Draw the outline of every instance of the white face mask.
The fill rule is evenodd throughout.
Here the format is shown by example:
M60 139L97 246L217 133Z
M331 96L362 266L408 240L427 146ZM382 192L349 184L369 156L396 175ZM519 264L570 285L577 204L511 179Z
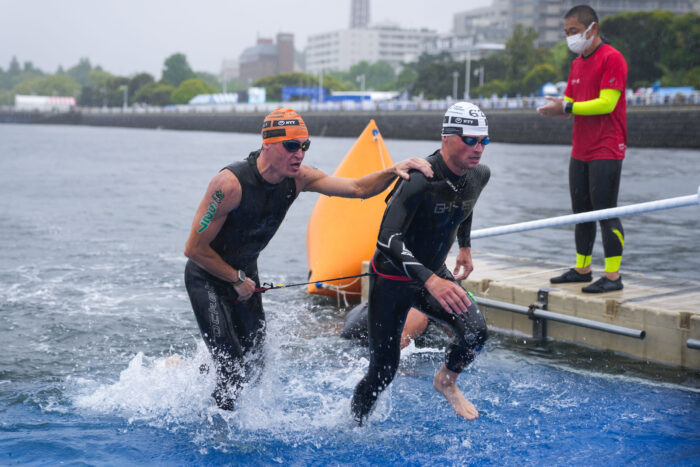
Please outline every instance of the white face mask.
M590 47L596 35L592 35L589 39L584 38L596 22L592 22L586 30L582 33L569 36L566 38L568 47L573 53L577 54L581 54Z

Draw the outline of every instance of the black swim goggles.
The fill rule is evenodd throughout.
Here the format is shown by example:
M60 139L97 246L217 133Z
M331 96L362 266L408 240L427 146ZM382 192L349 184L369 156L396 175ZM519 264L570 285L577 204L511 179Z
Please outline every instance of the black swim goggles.
M480 141L478 138L470 136L461 136L462 141L467 145L470 146L474 146L478 144L482 144L484 146L488 145L490 143L490 139L488 136L483 138Z
M307 140L302 143L296 140L286 140L281 142L284 147L288 152L293 153L297 152L300 149L305 152L309 149L310 145L310 140Z

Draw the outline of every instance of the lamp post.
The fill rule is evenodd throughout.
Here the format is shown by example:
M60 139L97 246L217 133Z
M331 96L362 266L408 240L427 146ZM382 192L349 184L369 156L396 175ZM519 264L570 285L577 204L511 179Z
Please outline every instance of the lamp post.
M452 95L455 100L457 100L457 96L458 88L457 89L458 84L459 72L457 71L453 71L453 86Z
M479 78L479 86L482 87L484 83L484 66L482 65L474 71L474 76L478 76Z
M356 77L356 81L361 84L361 92L364 93L365 91L365 74L361 74Z
M465 100L469 100L470 87L471 65L471 49L467 50L466 59L465 82L465 87L464 96Z
M123 91L123 110L126 110L128 106L128 86L126 85L122 85L118 87L120 88L119 89Z
M322 97L323 89L323 69L320 69L319 74L318 96L318 101L319 103L323 102L323 95Z

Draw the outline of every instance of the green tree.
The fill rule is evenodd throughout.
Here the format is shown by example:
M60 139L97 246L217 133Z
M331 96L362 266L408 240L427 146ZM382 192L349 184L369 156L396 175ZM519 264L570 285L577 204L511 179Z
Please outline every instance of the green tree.
M396 79L395 85L395 89L400 92L412 93L415 83L418 77L418 72L415 66L411 63L412 64L405 64L399 73Z
M164 67L162 73L162 81L167 83L175 87L179 86L184 80L195 78L196 76L188 63L185 55L181 53L175 53L167 58L164 63Z
M167 83L157 82L153 82L144 85L134 94L134 102L155 106L163 106L171 104L170 97L175 88Z
M80 85L71 78L67 76L59 75L53 75L42 77L36 77L18 84L12 90L13 96L18 94L25 95L61 96L76 96L80 90Z
M256 81L252 86L261 87L265 87L267 100L272 101L280 101L282 97L282 88L285 86L318 86L319 81L318 77L304 73L294 72L292 73L283 73L262 78ZM324 88L339 91L345 91L349 89L333 76L324 74L323 79L323 84Z
M7 72L10 77L14 77L19 75L21 73L21 69L19 63L19 62L16 56L13 56L9 65L8 70Z
M510 38L506 42L505 48L506 74L506 80L515 83L519 83L525 76L538 62L538 55L534 46L534 41L538 38L538 33L532 27L525 29L519 23L515 28Z
M361 89L361 79L364 75L365 85L365 90L382 90L393 89L395 86L395 79L396 75L392 66L387 61L378 61L374 63L370 63L366 61L362 61L350 67L344 78L351 83L352 89Z
M477 87L472 93L474 95L488 97L490 97L494 95L498 96L502 96L508 93L509 87L507 83L502 80L494 79L487 82L481 87Z
M128 90L129 99L131 103L135 102L135 95L138 90L142 87L148 84L155 82L154 78L151 74L145 73L140 73L129 79Z
M196 78L197 78L205 82L215 89L216 89L216 92L221 92L221 84L220 80L217 75L208 72L204 72L200 71L201 72L196 72Z
M171 102L174 104L186 104L194 97L200 94L209 94L216 93L217 89L201 79L194 78L183 81L171 94Z
M88 78L92 68L90 61L87 57L83 57L79 59L79 63L69 68L65 73L72 78L82 86L88 85Z
M90 71L87 80L87 84L83 86L79 101L80 106L96 106L119 107L123 105L123 91L122 86L128 86L130 81L128 78L115 76L96 67Z
M674 16L671 12L657 10L649 12L629 12L620 14L604 19L601 23L601 31L609 42L622 53L628 64L628 83L637 88L641 84L655 81L661 78L663 74L663 69L661 65L665 56L671 56L674 38L672 27Z
M7 90L1 89L0 90L0 105L5 105L9 106L14 104L13 100L14 98L12 92Z
M556 82L558 75L557 71L553 65L545 63L534 66L528 73L527 73L522 82L522 88L524 93L531 93L536 91L544 84L548 82Z
M457 96L462 96L464 92L464 80L465 62L458 62L454 61L449 53L445 52L435 55L421 54L416 67L418 74L412 90L413 94L422 93L426 99L442 99L453 94L453 72L459 75L457 81Z
M684 84L692 86L697 90L700 89L700 66L695 66L686 73L684 80Z

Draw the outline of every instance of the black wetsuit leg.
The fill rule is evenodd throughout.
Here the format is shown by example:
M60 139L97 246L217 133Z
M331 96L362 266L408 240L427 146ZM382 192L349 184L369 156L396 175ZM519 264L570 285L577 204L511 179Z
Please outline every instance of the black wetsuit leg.
M472 362L487 340L487 326L483 315L474 300L470 297L471 304L465 313L455 314L446 311L434 297L423 287L418 292L414 306L427 315L431 319L448 327L453 335L452 340L446 350L445 359L445 365L448 370L459 373ZM437 274L443 278L454 282L461 287L460 283L455 280L447 268L443 267Z
M446 350L445 365L449 370L459 373L475 358L476 354L483 346L487 337L487 327L483 316L474 302L465 313L458 315L447 312L430 294L425 288L413 283L393 281L374 275L370 279L369 314L368 318L370 355L370 364L365 376L356 387L351 406L355 419L361 424L372 409L379 395L393 379L397 370L400 358L400 338L410 306L415 306L435 321L445 325L452 331L453 337L452 341ZM455 280L444 265L438 275L444 279Z
M217 386L213 394L219 407L232 411L234 402L244 384L253 380L261 374L263 363L262 348L265 336L265 316L263 311L261 294L255 294L246 301L235 303L238 297L233 287L208 273L189 259L185 269L185 284L203 338L214 358L217 372ZM254 264L244 269L248 276L259 285L257 266Z
M571 158L569 172L570 192L573 212L578 213L616 207L619 189L622 164L622 160L611 160L607 159L585 162ZM619 217L600 221L605 258L622 256L624 232ZM596 222L587 222L576 224L575 231L576 250L579 255L591 256L596 234Z
M369 367L366 374L356 387L351 403L351 410L356 421L361 424L372 409L379 395L393 379L397 370L400 358L400 341L407 314L414 301L414 295L418 287L409 283L389 280L376 275L370 275L370 284L368 322L369 352L370 352Z

